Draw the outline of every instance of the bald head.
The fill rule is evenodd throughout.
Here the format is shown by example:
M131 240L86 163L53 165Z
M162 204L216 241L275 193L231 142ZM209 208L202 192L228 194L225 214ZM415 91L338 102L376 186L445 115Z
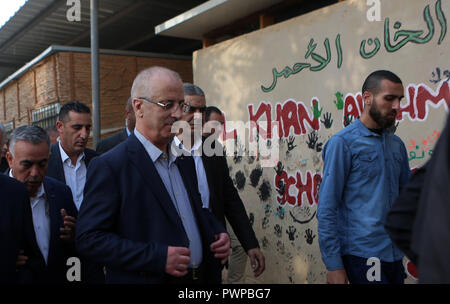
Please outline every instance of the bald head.
M169 69L163 67L155 66L146 69L140 72L136 77L133 83L131 91L131 98L136 98L144 96L153 97L155 92L154 91L153 83L156 78L170 81L176 80L182 83L182 79L178 73Z

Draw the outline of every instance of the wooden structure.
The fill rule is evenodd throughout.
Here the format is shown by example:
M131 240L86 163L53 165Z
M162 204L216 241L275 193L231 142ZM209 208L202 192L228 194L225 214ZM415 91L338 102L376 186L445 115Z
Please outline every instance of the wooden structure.
M22 70L20 74L10 78L0 85L0 121L13 129L19 126L32 124L37 116L32 114L54 104L63 104L73 100L83 101L91 108L91 73L89 49L76 48L77 51L55 51L37 62ZM143 52L133 56L133 52L123 52L109 51L107 54L100 52L100 100L102 137L108 136L124 127L124 108L130 93L132 82L139 71L154 65L163 66L177 71L185 82L192 82L192 63L191 58L187 58L171 56L164 58L149 55L145 57Z

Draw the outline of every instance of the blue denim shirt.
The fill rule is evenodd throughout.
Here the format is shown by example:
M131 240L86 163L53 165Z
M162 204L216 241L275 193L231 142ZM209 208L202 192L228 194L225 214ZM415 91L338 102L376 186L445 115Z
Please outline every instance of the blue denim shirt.
M323 260L328 270L344 269L341 256L349 254L365 258L376 257L382 261L389 262L401 260L403 256L401 252L392 242L384 228L387 214L398 195L400 188L406 184L410 175L410 171L406 149L400 138L389 132L385 131L380 135L369 130L358 120L331 137L323 149L324 171L320 190L317 216L318 224L319 244Z

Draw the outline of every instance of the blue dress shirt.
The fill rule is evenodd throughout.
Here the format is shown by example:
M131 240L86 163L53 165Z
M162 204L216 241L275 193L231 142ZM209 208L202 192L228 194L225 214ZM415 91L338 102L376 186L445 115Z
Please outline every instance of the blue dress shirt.
M331 137L324 147L323 154L324 166L322 183L320 189L317 217L318 223L319 244L323 260L328 270L344 269L341 256L348 254L366 258L375 257L385 262L391 262L401 260L403 256L401 252L392 242L384 228L387 214L398 196L400 188L406 184L410 175L410 170L405 146L399 137L385 130L381 135L368 130L359 119L352 124Z
M189 266L192 267L198 267L202 261L202 249L201 236L193 213L188 194L178 168L175 163L176 157L172 154L170 149L169 157L155 146L135 129L134 133L137 138L143 145L154 164L176 209L180 217L189 240L189 248L191 252L190 258L191 260Z

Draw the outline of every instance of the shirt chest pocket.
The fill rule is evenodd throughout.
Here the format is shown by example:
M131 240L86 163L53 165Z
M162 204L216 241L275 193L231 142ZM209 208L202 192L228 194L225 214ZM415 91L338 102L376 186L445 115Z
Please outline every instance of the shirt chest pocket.
M377 151L361 151L356 159L355 163L355 167L354 169L358 175L371 178L378 176L380 173L380 169L378 159L379 161L379 157L376 152Z
M393 167L395 174L396 177L400 176L402 161L402 157L400 153L394 152L393 155Z

